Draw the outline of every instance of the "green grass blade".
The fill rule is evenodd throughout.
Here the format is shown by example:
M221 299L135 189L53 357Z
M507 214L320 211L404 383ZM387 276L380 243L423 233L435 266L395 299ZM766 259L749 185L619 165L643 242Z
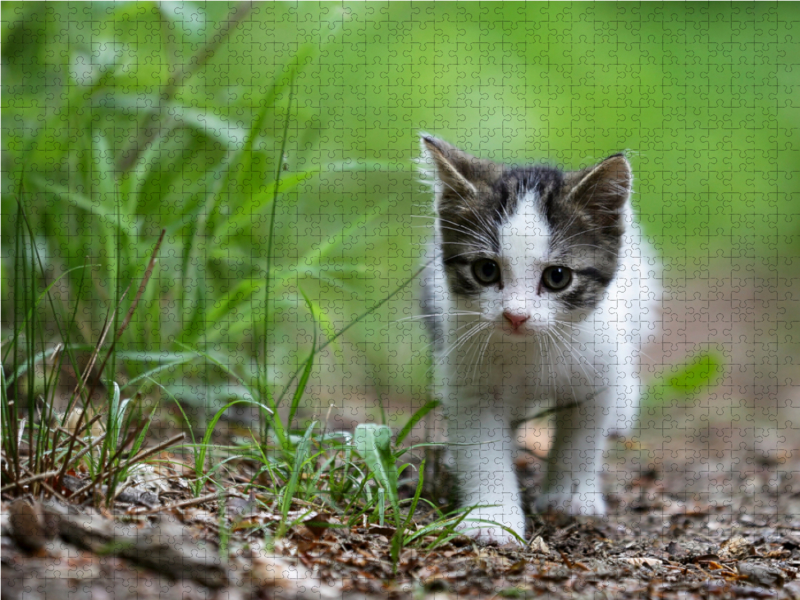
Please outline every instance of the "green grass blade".
M300 401L302 399L306 386L314 365L314 360L316 351L317 335L316 319L314 313L313 307L308 297L301 288L301 293L306 302L308 308L311 313L313 324L313 335L312 348L307 360L301 377L291 403L289 415L287 422L287 427L291 427L295 415Z
M228 367L209 354L200 350L187 345L180 342L176 342L179 346L204 358L211 362L220 368L221 370L234 379L247 390L251 390L251 387L240 377ZM274 407L270 406L268 409L272 414L274 411Z
M420 499L421 493L423 488L424 476L426 462L424 459L418 469L419 475L417 486L415 492L410 508L409 513L403 525L403 530L406 530L411 523Z
M319 352L328 346L359 322L380 308L403 290L423 272L433 262L431 261L416 271L416 272L385 298L381 300L348 324L331 337L316 350ZM278 399L279 403L300 373L303 367L296 370L285 387Z
M206 432L201 443L199 452L196 454L195 473L203 472L205 465L205 459L209 445L211 444L211 438L218 422L227 410L232 407L239 404L244 404L256 407L263 411L268 409L258 402L254 400L237 399L228 403L217 411L208 424Z
M294 79L297 72L293 71L289 85L289 94L287 111L281 145L275 180L275 184L268 231L266 272L264 286L264 318L262 334L262 353L264 390L268 387L269 337L269 312L272 272L272 257L274 238L275 219L279 193L283 162L288 136L288 130L291 114L291 108L294 97ZM277 413L274 421L278 422ZM266 425L263 431L266 435Z
M117 211L116 207L108 207L99 202L90 199L82 194L75 192L64 186L56 184L49 184L42 179L32 177L31 180L43 191L49 192L55 195L63 201L71 202L80 208L99 217L109 226L114 228L132 238L134 238L138 235L135 227L131 224L124 225L121 221L117 219Z
M296 450L294 464L291 476L285 487L281 505L281 509L282 519L277 532L276 537L282 537L287 528L287 524L286 519L296 492L301 472L310 448L310 440L313 430L316 426L318 422L314 421L308 427L303 437Z
M168 370L176 366L189 363L197 357L192 355L155 367L129 380L122 388L123 390L135 385L146 379L152 379L152 376L157 374L162 371Z
M68 274L73 271L98 265L82 265L67 270L58 277L39 294L35 302L30 307L22 324L17 329L16 327L14 335L16 339L19 331L27 326L28 322L35 310L49 294L52 288L62 280ZM15 370L9 383L13 382L18 373L19 372ZM5 361L7 354L3 358Z
M395 445L399 446L405 439L415 425L429 413L441 404L437 399L429 401L413 414L398 434L395 441Z

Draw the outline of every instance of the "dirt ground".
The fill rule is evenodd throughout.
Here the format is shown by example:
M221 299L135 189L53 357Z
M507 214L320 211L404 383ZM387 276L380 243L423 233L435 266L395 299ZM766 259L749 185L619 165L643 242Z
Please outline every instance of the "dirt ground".
M432 551L425 548L435 539L402 551L395 571L388 546L394 529L361 523L347 529L337 516L315 507L292 506L298 515L312 510L310 518L273 544L265 542L261 527L280 518L275 514L254 510L254 498L232 485L223 499L212 493L201 502L193 500L174 472L171 490L146 491L120 498L112 511L63 506L54 501L33 507L2 501L2 598L27 600L61 598L438 598L757 598L800 599L800 398L795 357L800 349L790 333L797 314L789 280L769 282L746 277L715 280L709 273L674 287L683 291L665 302L663 314L665 336L661 346L649 349L651 369L668 368L699 349L716 348L728 361L724 382L700 396L642 408L640 434L611 448L603 480L611 513L606 518L573 518L556 514L534 515L529 519L528 546L525 550L478 546L464 536ZM529 489L540 476L537 458L519 464L522 485ZM232 558L225 564L219 560L221 547Z
M107 598L473 598L800 598L800 495L783 485L800 471L797 454L770 461L744 451L736 458L753 466L751 470L706 471L693 480L703 492L670 493L686 475L677 469L642 471L636 466L624 488L608 495L612 514L605 518L574 518L557 514L535 515L529 522L529 545L524 550L481 546L462 536L431 552L423 547L436 539L430 535L421 547L403 549L395 573L388 545L394 529L361 523L346 529L336 515L317 510L270 547L258 528L280 518L277 514L253 510L253 499L232 487L224 500L225 517L219 516L220 497L212 493L202 502L193 501L186 490L158 493L123 496L111 512L64 506L54 500L34 509L7 502L2 503L2 599ZM219 559L221 546L228 548L231 560L225 565ZM524 482L537 478L535 469L522 472ZM309 507L293 506L295 514L305 513ZM630 450L621 449L619 459L629 458Z

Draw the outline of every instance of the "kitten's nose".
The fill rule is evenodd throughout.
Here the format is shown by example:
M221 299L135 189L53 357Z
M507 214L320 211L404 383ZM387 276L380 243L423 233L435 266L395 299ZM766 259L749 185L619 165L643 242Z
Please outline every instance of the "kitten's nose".
M503 311L503 316L506 320L510 322L515 332L522 324L529 319L529 315L515 314L507 311Z

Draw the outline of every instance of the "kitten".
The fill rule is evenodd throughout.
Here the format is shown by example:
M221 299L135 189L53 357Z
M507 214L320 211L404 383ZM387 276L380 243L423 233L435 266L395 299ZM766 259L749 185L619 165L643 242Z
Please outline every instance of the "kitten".
M599 479L608 435L628 432L634 423L640 396L639 357L642 340L656 323L653 283L644 277L639 233L630 204L632 171L624 155L618 153L582 171L566 172L543 166L515 168L474 157L441 140L422 135L423 160L434 171L435 221L434 263L426 271L423 308L434 335L436 357L435 388L441 395L448 419L448 432L460 484L462 506L480 505L460 527L482 542L510 543L516 539L500 527L474 520L495 521L524 537L525 521L513 464L515 427L532 415L555 408L555 429L544 493L537 498L537 510L550 506L574 514L603 515L606 510Z

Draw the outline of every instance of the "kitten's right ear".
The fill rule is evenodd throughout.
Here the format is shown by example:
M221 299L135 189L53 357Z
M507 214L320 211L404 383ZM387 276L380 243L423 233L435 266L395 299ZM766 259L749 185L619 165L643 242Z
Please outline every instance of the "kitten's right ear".
M435 170L437 197L445 198L451 192L463 199L476 196L478 187L483 182L492 181L501 174L501 167L493 162L479 159L442 140L426 134L421 134L421 143L423 154L423 162L428 162Z
M569 191L566 199L574 203L593 218L600 226L609 228L621 225L624 207L629 201L633 179L631 167L624 154L616 154L593 166L578 172L568 173L565 184Z

